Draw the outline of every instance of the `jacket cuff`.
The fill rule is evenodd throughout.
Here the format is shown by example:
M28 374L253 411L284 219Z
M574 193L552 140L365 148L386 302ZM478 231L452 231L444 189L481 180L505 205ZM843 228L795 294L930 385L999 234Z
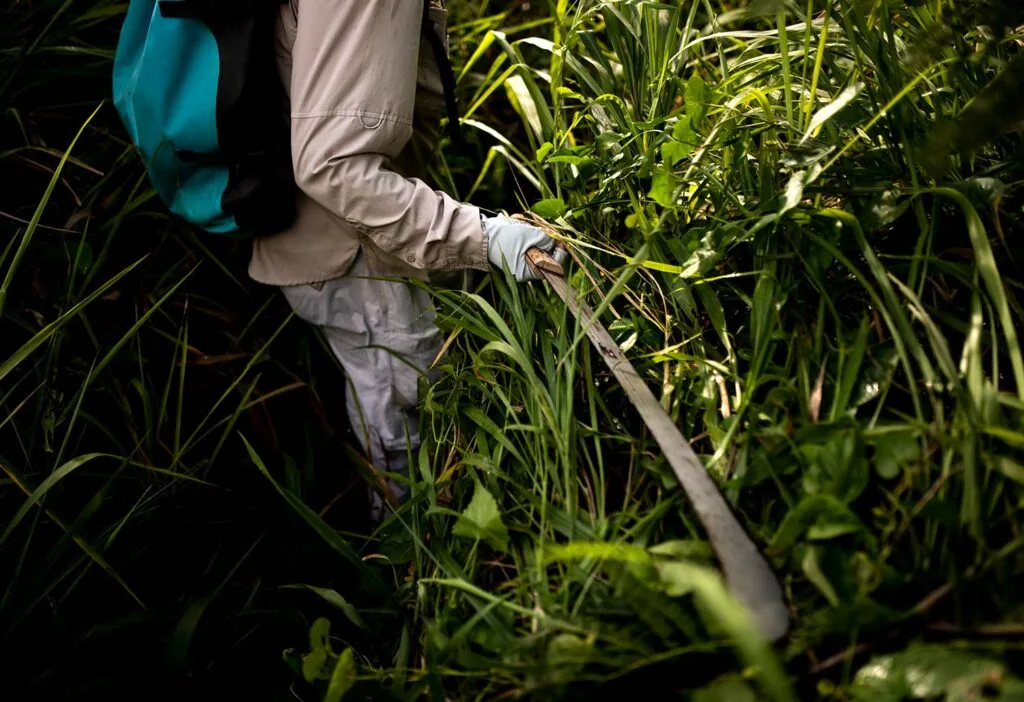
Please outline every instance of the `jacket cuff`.
M487 236L484 230L481 212L477 206L463 204L456 210L452 220L449 235L449 241L452 247L448 257L451 268L470 268L485 271L490 269L487 253Z

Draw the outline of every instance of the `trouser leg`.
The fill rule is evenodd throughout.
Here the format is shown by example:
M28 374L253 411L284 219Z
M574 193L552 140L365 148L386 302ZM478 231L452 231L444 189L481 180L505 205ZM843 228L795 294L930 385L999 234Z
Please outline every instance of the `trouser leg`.
M333 352L346 373L346 406L352 427L365 451L377 469L407 475L409 468L408 457L420 444L418 411L419 383L438 354L442 343L441 333L434 324L435 315L428 293L408 283L370 279L365 257L361 254L347 276L321 285L282 288L285 296L299 317L322 328ZM398 498L404 497L405 486L391 485Z

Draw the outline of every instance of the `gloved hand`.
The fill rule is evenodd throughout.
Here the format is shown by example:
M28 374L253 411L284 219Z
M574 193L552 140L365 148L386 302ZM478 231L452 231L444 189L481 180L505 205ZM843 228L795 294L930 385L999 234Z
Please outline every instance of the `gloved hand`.
M536 227L505 217L483 217L484 230L488 238L488 257L490 264L503 269L507 263L517 282L524 282L540 278L530 266L526 258L526 252L531 248L536 247L550 254L563 266L568 262L568 252L556 247L556 241Z

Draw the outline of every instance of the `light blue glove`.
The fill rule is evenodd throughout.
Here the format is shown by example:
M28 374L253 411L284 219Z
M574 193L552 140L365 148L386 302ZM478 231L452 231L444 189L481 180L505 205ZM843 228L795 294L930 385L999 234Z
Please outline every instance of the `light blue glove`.
M483 227L488 239L487 245L489 262L500 269L505 268L506 262L517 282L536 280L540 277L532 270L526 258L526 252L531 248L536 247L550 254L564 267L568 260L568 252L563 249L556 248L556 241L536 227L505 217L483 217Z

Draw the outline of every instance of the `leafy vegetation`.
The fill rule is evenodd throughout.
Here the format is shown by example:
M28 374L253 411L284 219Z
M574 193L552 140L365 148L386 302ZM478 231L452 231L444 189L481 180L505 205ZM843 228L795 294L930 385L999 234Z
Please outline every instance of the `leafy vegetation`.
M1024 697L1021 515L1024 497L1024 362L1020 348L1021 116L1023 13L1014 2L937 0L690 2L555 0L535 6L451 0L452 30L469 150L447 146L435 173L442 188L490 208L529 209L550 222L574 255L569 283L592 304L697 451L781 576L795 622L786 642L768 646L724 587L706 540L662 455L567 311L542 285L519 286L495 274L464 290L432 290L448 337L440 382L425 392L424 445L413 461L412 500L372 533L363 515L366 467L343 430L342 378L316 333L290 318L277 293L247 283L245 248L188 231L161 210L107 102L109 67L123 6L107 0L43 0L10 5L0 23L1 134L0 441L0 639L6 652L5 698L41 700L155 687L154 695L225 694L270 699L614 699L638 688L698 700L1015 700Z

